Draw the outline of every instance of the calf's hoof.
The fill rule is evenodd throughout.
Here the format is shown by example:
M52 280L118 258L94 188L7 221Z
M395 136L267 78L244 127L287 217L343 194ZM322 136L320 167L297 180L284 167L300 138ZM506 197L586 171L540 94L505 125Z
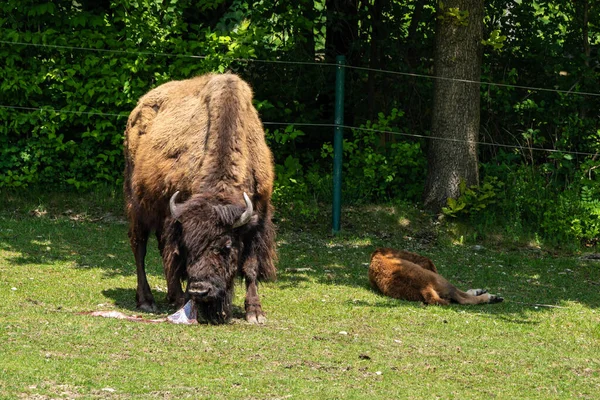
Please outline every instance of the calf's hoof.
M490 304L503 302L504 299L501 297L494 295L490 295L489 302Z

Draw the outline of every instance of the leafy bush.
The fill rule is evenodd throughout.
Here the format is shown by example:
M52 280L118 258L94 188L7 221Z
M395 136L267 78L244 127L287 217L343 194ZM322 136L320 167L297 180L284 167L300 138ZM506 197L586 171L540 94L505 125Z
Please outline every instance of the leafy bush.
M460 195L457 199L449 198L447 202L447 207L442 207L442 212L446 215L454 217L461 215L477 214L496 202L496 197L499 190L505 185L495 177L487 177L480 186L475 186L467 187L466 182L462 179L459 185Z
M510 235L524 237L531 233L548 244L559 247L572 247L579 243L596 245L600 239L600 181L594 172L594 161L582 164L572 180L564 187L564 181L555 177L561 174L561 168L549 168L548 164L536 167L517 164L484 165L484 176L482 186L466 188L464 184L461 188L461 196L457 199L448 201L448 205L444 210L445 214L458 217L468 217L471 222L485 230L491 226Z
M142 95L153 87L168 80L186 78L210 70L223 70L231 66L231 58L252 56L246 43L249 39L243 27L226 34L213 30L209 34L193 25L187 16L196 3L192 0L159 2L122 0L103 3L61 1L51 2L35 0L25 7L19 0L7 0L0 5L0 33L4 40L18 44L0 44L0 56L4 61L0 74L0 104L12 107L0 109L0 117L4 123L0 125L0 187L21 187L37 183L52 186L86 189L99 185L119 185L123 169L122 142L127 115ZM168 54L197 54L201 51L204 58L173 57Z
M408 142L398 141L394 136L389 142L383 134L398 132L397 124L403 113L394 108L389 116L379 113L377 122L366 121L367 123L351 131L351 137L343 140L343 189L345 200L352 202L384 201L393 198L416 200L421 194L426 172L426 159L423 153L419 142ZM323 145L321 153L323 158L333 159L333 145L329 142Z
M312 195L313 193L305 176L303 168L298 159L288 155L283 164L275 164L276 180L274 185L273 200L276 208L285 210L285 214L292 217L301 217L309 221L314 221L318 213L318 207L316 199Z

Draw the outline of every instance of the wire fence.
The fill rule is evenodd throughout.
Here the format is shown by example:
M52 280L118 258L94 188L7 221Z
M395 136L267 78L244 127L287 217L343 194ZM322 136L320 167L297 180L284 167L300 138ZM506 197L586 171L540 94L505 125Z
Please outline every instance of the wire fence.
M331 123L316 123L282 122L263 121L263 125L282 126L290 126L326 128L333 128L337 126L350 130L359 130L408 137L468 144L491 146L501 148L515 149L523 151L538 151L552 153L568 154L578 156L594 156L598 153L567 151L537 147L485 142L481 141L473 141L410 133L383 130L345 125L338 125ZM427 79L450 81L464 83L536 91L552 92L573 95L600 97L600 93L586 92L501 83L442 77L432 75L377 69L349 65L345 64L342 68ZM0 44L19 46L26 46L43 47L64 50L136 55L141 56L154 56L201 59L205 59L209 56L168 53L163 53L147 51L136 51L113 49L100 49L85 47L57 45L0 40ZM31 112L38 111L111 117L128 117L129 113L111 113L91 111L60 110L45 106L39 107L28 107L0 104L0 108ZM240 62L319 66L317 67L341 67L336 63L319 62L275 60L267 60L247 58L232 58L228 60Z
M501 148L516 149L523 151L538 151L552 153L568 154L578 156L593 156L598 154L596 153L559 150L536 147L511 145L506 144L464 140L401 132L376 129L372 128L351 126L352 125L337 125L333 123L272 122L271 121L262 121L263 125L270 126L291 126L304 127L327 128L334 128L338 126L348 130L355 130L400 136L424 139L429 139L456 143L482 145ZM0 108L12 109L24 111L40 111L60 113L91 115L115 117L128 117L128 114L118 114L112 113L92 112L65 110L60 110L44 107L40 108L0 105Z
M356 66L346 64L342 67L349 69L376 72L380 73L420 78L436 80L451 81L463 83L492 86L527 90L551 92L576 95L600 97L600 93L568 90L502 83L484 81L453 78L407 72L387 70ZM169 57L186 58L205 59L209 58L208 56L172 53L163 53L147 51L135 51L112 49L100 49L85 47L43 44L0 40L0 44L41 47L69 50L86 51L106 53ZM298 61L276 60L268 60L249 58L239 58L231 57L229 61L295 65L307 65L323 67L337 67L339 64L324 62Z

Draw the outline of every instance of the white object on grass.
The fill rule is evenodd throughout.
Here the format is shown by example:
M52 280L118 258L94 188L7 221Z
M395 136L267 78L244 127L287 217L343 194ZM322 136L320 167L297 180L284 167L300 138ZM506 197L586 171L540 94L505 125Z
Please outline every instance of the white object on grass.
M167 317L167 321L177 324L198 324L197 317L197 309L193 300L189 300L183 307L173 314L172 314Z

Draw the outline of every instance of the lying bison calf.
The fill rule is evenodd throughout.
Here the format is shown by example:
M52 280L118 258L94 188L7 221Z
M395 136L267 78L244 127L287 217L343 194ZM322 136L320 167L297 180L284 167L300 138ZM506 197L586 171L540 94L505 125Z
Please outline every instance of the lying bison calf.
M405 251L400 251L388 248L379 248L372 253L368 275L372 286L381 291L384 295L400 299L412 301L421 301L427 304L447 305L451 302L462 304L477 304L502 302L503 298L488 293L481 289L472 289L465 292L458 289L437 273L436 267L429 258L413 253Z

